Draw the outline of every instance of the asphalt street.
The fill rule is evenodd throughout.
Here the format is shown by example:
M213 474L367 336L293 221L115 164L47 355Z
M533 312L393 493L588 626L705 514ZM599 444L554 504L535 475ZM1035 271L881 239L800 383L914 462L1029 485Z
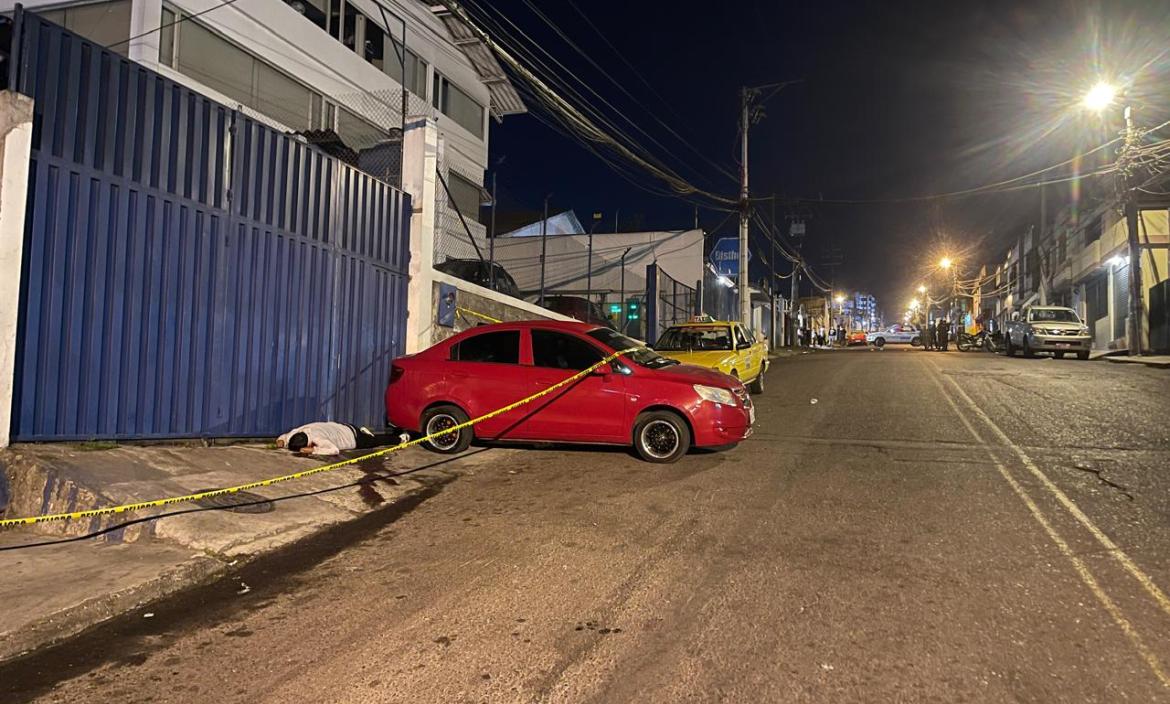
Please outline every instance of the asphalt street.
M287 555L245 567L239 576L155 606L149 620L137 614L0 670L0 700L7 702L865 702L1170 702L1170 375L1140 366L887 348L812 353L778 361L770 373L753 437L731 452L693 454L671 467L644 464L623 450L547 448L500 454L502 461L455 478L363 525L332 532Z

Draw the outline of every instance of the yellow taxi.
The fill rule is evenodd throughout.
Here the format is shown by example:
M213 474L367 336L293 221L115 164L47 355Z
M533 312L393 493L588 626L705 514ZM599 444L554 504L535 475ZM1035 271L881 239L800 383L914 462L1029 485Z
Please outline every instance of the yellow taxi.
M686 323L675 325L665 330L653 347L656 352L683 363L712 368L737 377L745 383L752 394L762 394L764 390L764 378L768 365L768 356L765 342L750 329L738 322L717 321L708 316L698 316Z

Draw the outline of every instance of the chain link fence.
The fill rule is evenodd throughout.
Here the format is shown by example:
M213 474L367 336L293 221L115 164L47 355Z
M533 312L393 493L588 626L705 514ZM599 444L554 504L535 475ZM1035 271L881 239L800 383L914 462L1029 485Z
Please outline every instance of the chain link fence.
M329 106L336 114L323 116L326 124L335 124L336 128L305 133L305 137L324 150L364 171L397 187L402 187L402 91L389 91L353 93L339 98L336 106ZM482 170L448 143L440 152L435 198L436 226L434 245L434 259L436 266L453 259L478 261L487 259L487 229L480 221L480 207L487 195L482 186ZM407 92L406 119L420 117L437 118L438 111L421 97Z

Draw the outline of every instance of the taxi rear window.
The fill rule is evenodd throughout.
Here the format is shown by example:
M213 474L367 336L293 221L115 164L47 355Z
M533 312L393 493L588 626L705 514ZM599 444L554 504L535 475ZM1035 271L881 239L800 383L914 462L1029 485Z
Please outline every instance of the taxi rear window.
M721 351L733 349L731 326L721 325L689 325L670 328L665 331L654 346L654 350L671 351L705 351L712 350Z

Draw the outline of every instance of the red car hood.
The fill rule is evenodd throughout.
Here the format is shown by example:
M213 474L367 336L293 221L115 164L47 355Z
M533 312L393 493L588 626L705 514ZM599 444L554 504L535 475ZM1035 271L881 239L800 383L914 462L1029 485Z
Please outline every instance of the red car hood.
M735 389L739 383L733 376L705 367L688 364L678 364L650 371L656 378L694 384L700 384L722 388Z

